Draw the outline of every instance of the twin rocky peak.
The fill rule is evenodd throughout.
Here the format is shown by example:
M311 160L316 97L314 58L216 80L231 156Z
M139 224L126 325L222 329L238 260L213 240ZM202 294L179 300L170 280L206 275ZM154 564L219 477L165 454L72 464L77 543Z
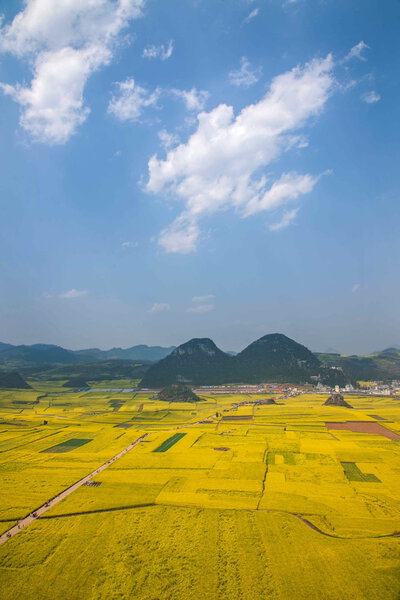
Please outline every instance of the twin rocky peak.
M264 336L251 344L235 356L226 353L219 349L210 338L195 338L181 345L172 351L169 355L152 366L146 373L141 384L143 388L160 387L175 383L185 383L199 385L215 385L227 383L259 383L265 381L300 383L310 381L312 376L320 376L326 370L315 355L305 347L282 334L275 333Z

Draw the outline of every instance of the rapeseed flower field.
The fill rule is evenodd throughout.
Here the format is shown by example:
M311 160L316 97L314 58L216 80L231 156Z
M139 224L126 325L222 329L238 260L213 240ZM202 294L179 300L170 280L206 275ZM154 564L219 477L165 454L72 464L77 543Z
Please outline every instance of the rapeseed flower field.
M1 599L20 597L26 600L96 599L183 600L202 597L206 600L342 600L350 595L355 600L398 600L399 595L400 441L366 431L332 430L325 424L335 422L379 423L394 434L400 433L400 406L392 398L351 397L352 409L322 405L327 396L311 394L277 400L277 404L257 406L258 395L209 395L200 403L162 403L151 394L102 391L65 393L44 383L39 390L0 391L0 526L2 532L121 451L146 432L142 442L93 478L93 486L83 485L10 540L0 546Z

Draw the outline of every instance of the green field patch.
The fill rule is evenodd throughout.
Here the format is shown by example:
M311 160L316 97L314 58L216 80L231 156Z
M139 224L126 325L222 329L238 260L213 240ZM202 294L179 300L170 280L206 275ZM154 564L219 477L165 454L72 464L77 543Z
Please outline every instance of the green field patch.
M286 451L283 451L279 452L268 452L268 455L267 460L268 464L273 465L278 464L276 460L276 456L280 456L283 457L284 463L284 464L289 465L295 465L296 463L295 459L294 454L293 452Z
M67 452L71 451L92 441L92 439L83 438L85 439L77 438L73 438L71 439L51 447L47 449L42 451L42 453L60 453Z
M111 407L112 407L114 411L118 411L126 402L126 399L112 399L108 402Z
M161 445L156 448L153 452L165 452L178 442L178 441L186 435L186 433L176 433L171 437L164 441Z
M380 480L373 474L366 474L362 473L355 463L351 462L340 462L343 468L346 476L349 481L368 482L376 482L380 483Z

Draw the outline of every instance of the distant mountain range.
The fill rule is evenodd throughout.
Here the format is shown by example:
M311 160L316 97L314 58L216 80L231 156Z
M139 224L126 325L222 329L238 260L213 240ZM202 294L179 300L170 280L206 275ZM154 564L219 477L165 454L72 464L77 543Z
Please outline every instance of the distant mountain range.
M337 366L342 368L348 379L355 381L386 380L393 380L400 379L400 348L392 347L382 351L362 356L352 355L346 356L338 354L316 353L316 355L323 365L330 366Z
M19 370L27 375L40 373L41 377L62 372L65 377L106 378L128 377L137 378L144 376L142 386L153 387L175 383L215 384L229 382L289 381L298 382L307 380L318 375L321 381L330 385L366 380L383 380L400 379L400 349L393 347L364 356L351 355L347 356L336 353L313 353L302 345L281 334L269 334L254 342L237 354L220 350L210 338L196 338L178 347L169 347L138 345L126 349L118 348L103 350L96 348L74 351L50 344L14 345L0 342L0 370Z
M310 381L312 377L320 376L322 380L330 379L329 384L344 383L342 372L330 367L323 367L317 357L305 347L282 334L277 333L264 336L251 344L235 356L230 355L220 350L210 338L195 338L178 347L168 356L149 368L141 382L142 387L160 387L175 383L208 384L212 385L237 382L248 383L257 383L265 381L300 383Z
M66 349L56 345L43 344L25 345L16 346L0 342L0 366L11 368L31 367L57 364L61 365L85 363L93 363L114 360L122 360L144 362L155 362L160 360L174 350L174 346L169 347L138 345L126 349L118 348L113 348L105 351L95 348L75 351Z

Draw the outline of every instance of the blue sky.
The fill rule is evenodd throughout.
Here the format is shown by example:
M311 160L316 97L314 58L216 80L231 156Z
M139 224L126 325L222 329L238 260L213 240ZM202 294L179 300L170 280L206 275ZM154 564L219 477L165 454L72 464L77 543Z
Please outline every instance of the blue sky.
M1 341L13 343L53 342L70 348L128 346L140 343L168 345L181 343L192 337L211 337L223 350L238 350L265 333L282 332L317 351L332 348L345 353L365 353L400 343L399 293L399 35L400 4L395 0L253 0L95 0L89 5L78 0L3 0L0 5L3 18L0 33L0 189Z

